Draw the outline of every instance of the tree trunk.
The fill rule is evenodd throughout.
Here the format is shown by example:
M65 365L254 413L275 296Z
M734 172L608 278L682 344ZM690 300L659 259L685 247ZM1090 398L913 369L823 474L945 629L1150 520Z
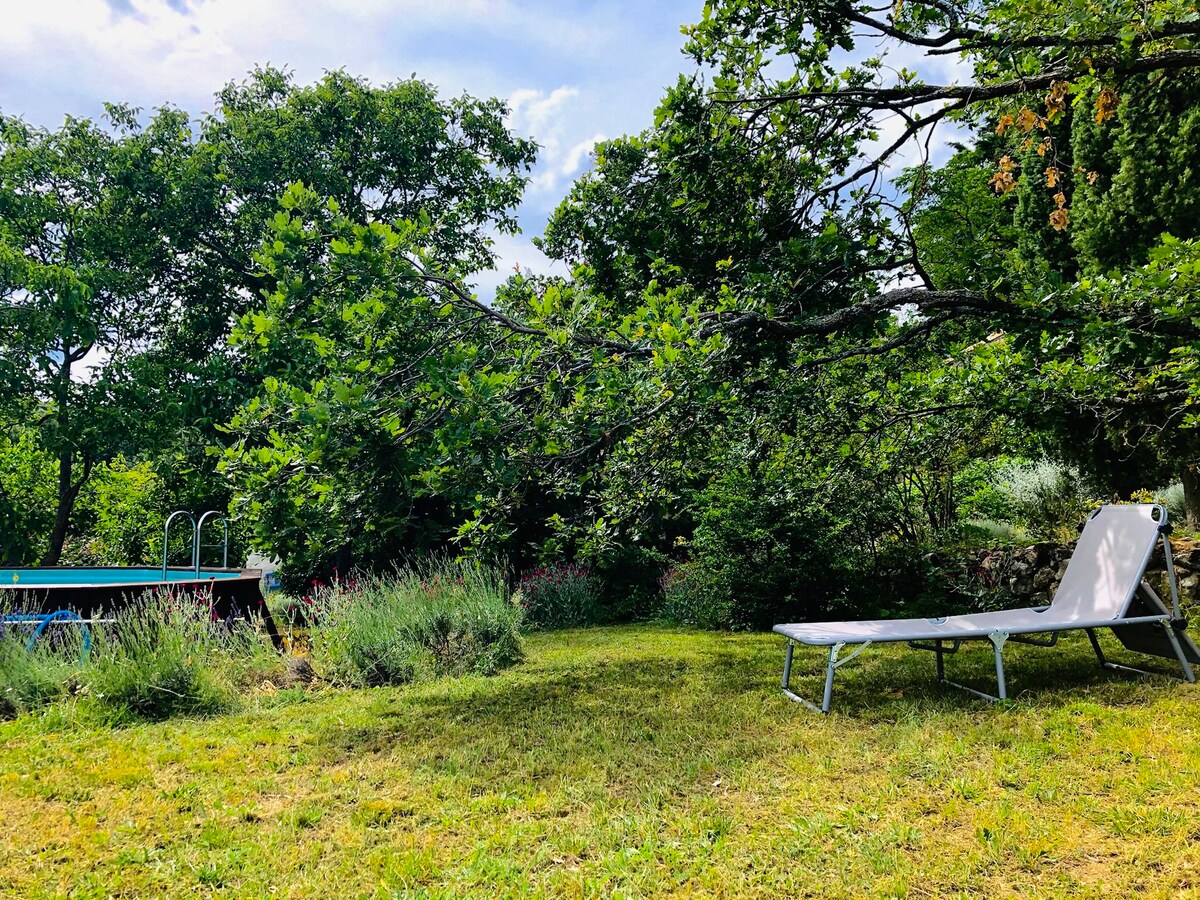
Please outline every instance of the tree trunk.
M60 560L75 503L80 491L90 474L92 465L90 460L85 460L83 473L77 481L72 480L74 465L74 453L69 449L63 451L59 458L58 495L55 521L50 537L49 547L40 564L44 566L56 566Z
M1193 525L1200 521L1200 472L1195 465L1185 465L1182 470L1181 476L1184 492L1185 518Z
M83 484L89 477L92 465L90 456L85 455L83 472L78 480L73 479L75 452L68 437L70 433L68 414L70 408L70 393L72 364L77 358L72 347L64 341L61 351L64 356L56 378L55 392L58 433L57 439L60 443L57 500L55 519L50 536L49 546L41 562L42 566L56 566L60 560L76 499Z

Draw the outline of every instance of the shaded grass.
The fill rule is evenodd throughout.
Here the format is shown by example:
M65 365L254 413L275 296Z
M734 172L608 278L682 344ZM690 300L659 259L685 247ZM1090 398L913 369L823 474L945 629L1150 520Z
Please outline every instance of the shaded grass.
M1191 896L1200 890L1200 689L1097 672L1085 640L1064 639L1058 651L1006 647L1015 703L992 706L933 684L929 656L875 647L839 677L834 715L824 719L786 701L777 690L783 643L769 635L708 634L647 626L533 635L525 664L490 678L470 676L395 688L279 692L236 714L114 729L76 726L54 708L0 726L0 896L179 896L643 896ZM984 686L991 675L991 654L982 646L949 661L955 676ZM820 653L800 652L795 685L810 696L819 691Z

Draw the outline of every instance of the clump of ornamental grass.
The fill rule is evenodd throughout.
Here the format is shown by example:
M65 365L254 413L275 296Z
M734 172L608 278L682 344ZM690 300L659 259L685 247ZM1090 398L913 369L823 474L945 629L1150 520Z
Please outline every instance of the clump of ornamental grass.
M177 716L205 716L230 710L238 704L238 688L267 665L280 665L267 637L246 623L215 620L204 599L170 593L144 595L113 613L111 623L97 628L97 639L84 674L86 710L104 720L114 722L134 720L161 720Z
M9 624L0 626L0 719L11 718L54 702L73 692L79 685L83 660L80 632L75 626L57 629L39 639L32 648L28 648L29 630Z
M403 684L417 679L474 673L490 676L522 659L520 636L521 610L510 600L503 573L482 564L442 560L400 569L387 576L369 576L315 587L311 594L309 639L314 668L324 677L343 684L367 686Z
M524 612L526 622L531 626L546 629L566 628L596 624L602 605L602 581L584 565L573 563L568 565L543 566L524 573L519 582L519 602Z

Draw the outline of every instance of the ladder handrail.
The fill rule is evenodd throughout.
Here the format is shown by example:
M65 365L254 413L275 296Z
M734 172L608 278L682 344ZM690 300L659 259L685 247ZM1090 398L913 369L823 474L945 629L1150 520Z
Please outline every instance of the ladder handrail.
M200 557L202 529L209 517L221 515L220 510L209 510L202 514L196 525L195 547L194 562L196 575L199 576L200 562ZM221 518L221 522L223 526L223 557L222 568L228 568L229 524L229 518Z
M171 523L178 516L185 516L191 521L193 528L193 535L192 564L198 574L199 568L199 527L197 521L190 511L184 510L177 510L168 515L164 528L164 539L162 573L162 581L167 582L169 539Z

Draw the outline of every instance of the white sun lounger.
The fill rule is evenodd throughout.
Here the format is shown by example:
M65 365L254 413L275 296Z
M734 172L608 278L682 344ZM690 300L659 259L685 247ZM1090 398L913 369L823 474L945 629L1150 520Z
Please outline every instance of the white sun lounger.
M824 714L830 710L834 673L873 643L906 642L912 648L934 652L938 680L992 701L1007 698L1002 652L1006 640L1053 647L1062 631L1085 630L1102 667L1138 672L1142 671L1106 661L1094 629L1111 628L1126 648L1177 660L1188 683L1196 680L1190 663L1200 663L1200 651L1185 632L1169 541L1166 508L1156 504L1103 506L1092 514L1081 534L1060 585L1049 606L934 618L787 624L776 625L773 630L787 639L782 687L788 697ZM945 679L944 657L969 640L989 640L993 647L999 696L994 696ZM829 647L823 701L820 708L792 692L789 685L795 644ZM1142 579L1151 556L1160 538L1164 549L1172 607L1171 611ZM840 655L849 644L858 647L845 657ZM1030 635L1051 635L1039 641Z

